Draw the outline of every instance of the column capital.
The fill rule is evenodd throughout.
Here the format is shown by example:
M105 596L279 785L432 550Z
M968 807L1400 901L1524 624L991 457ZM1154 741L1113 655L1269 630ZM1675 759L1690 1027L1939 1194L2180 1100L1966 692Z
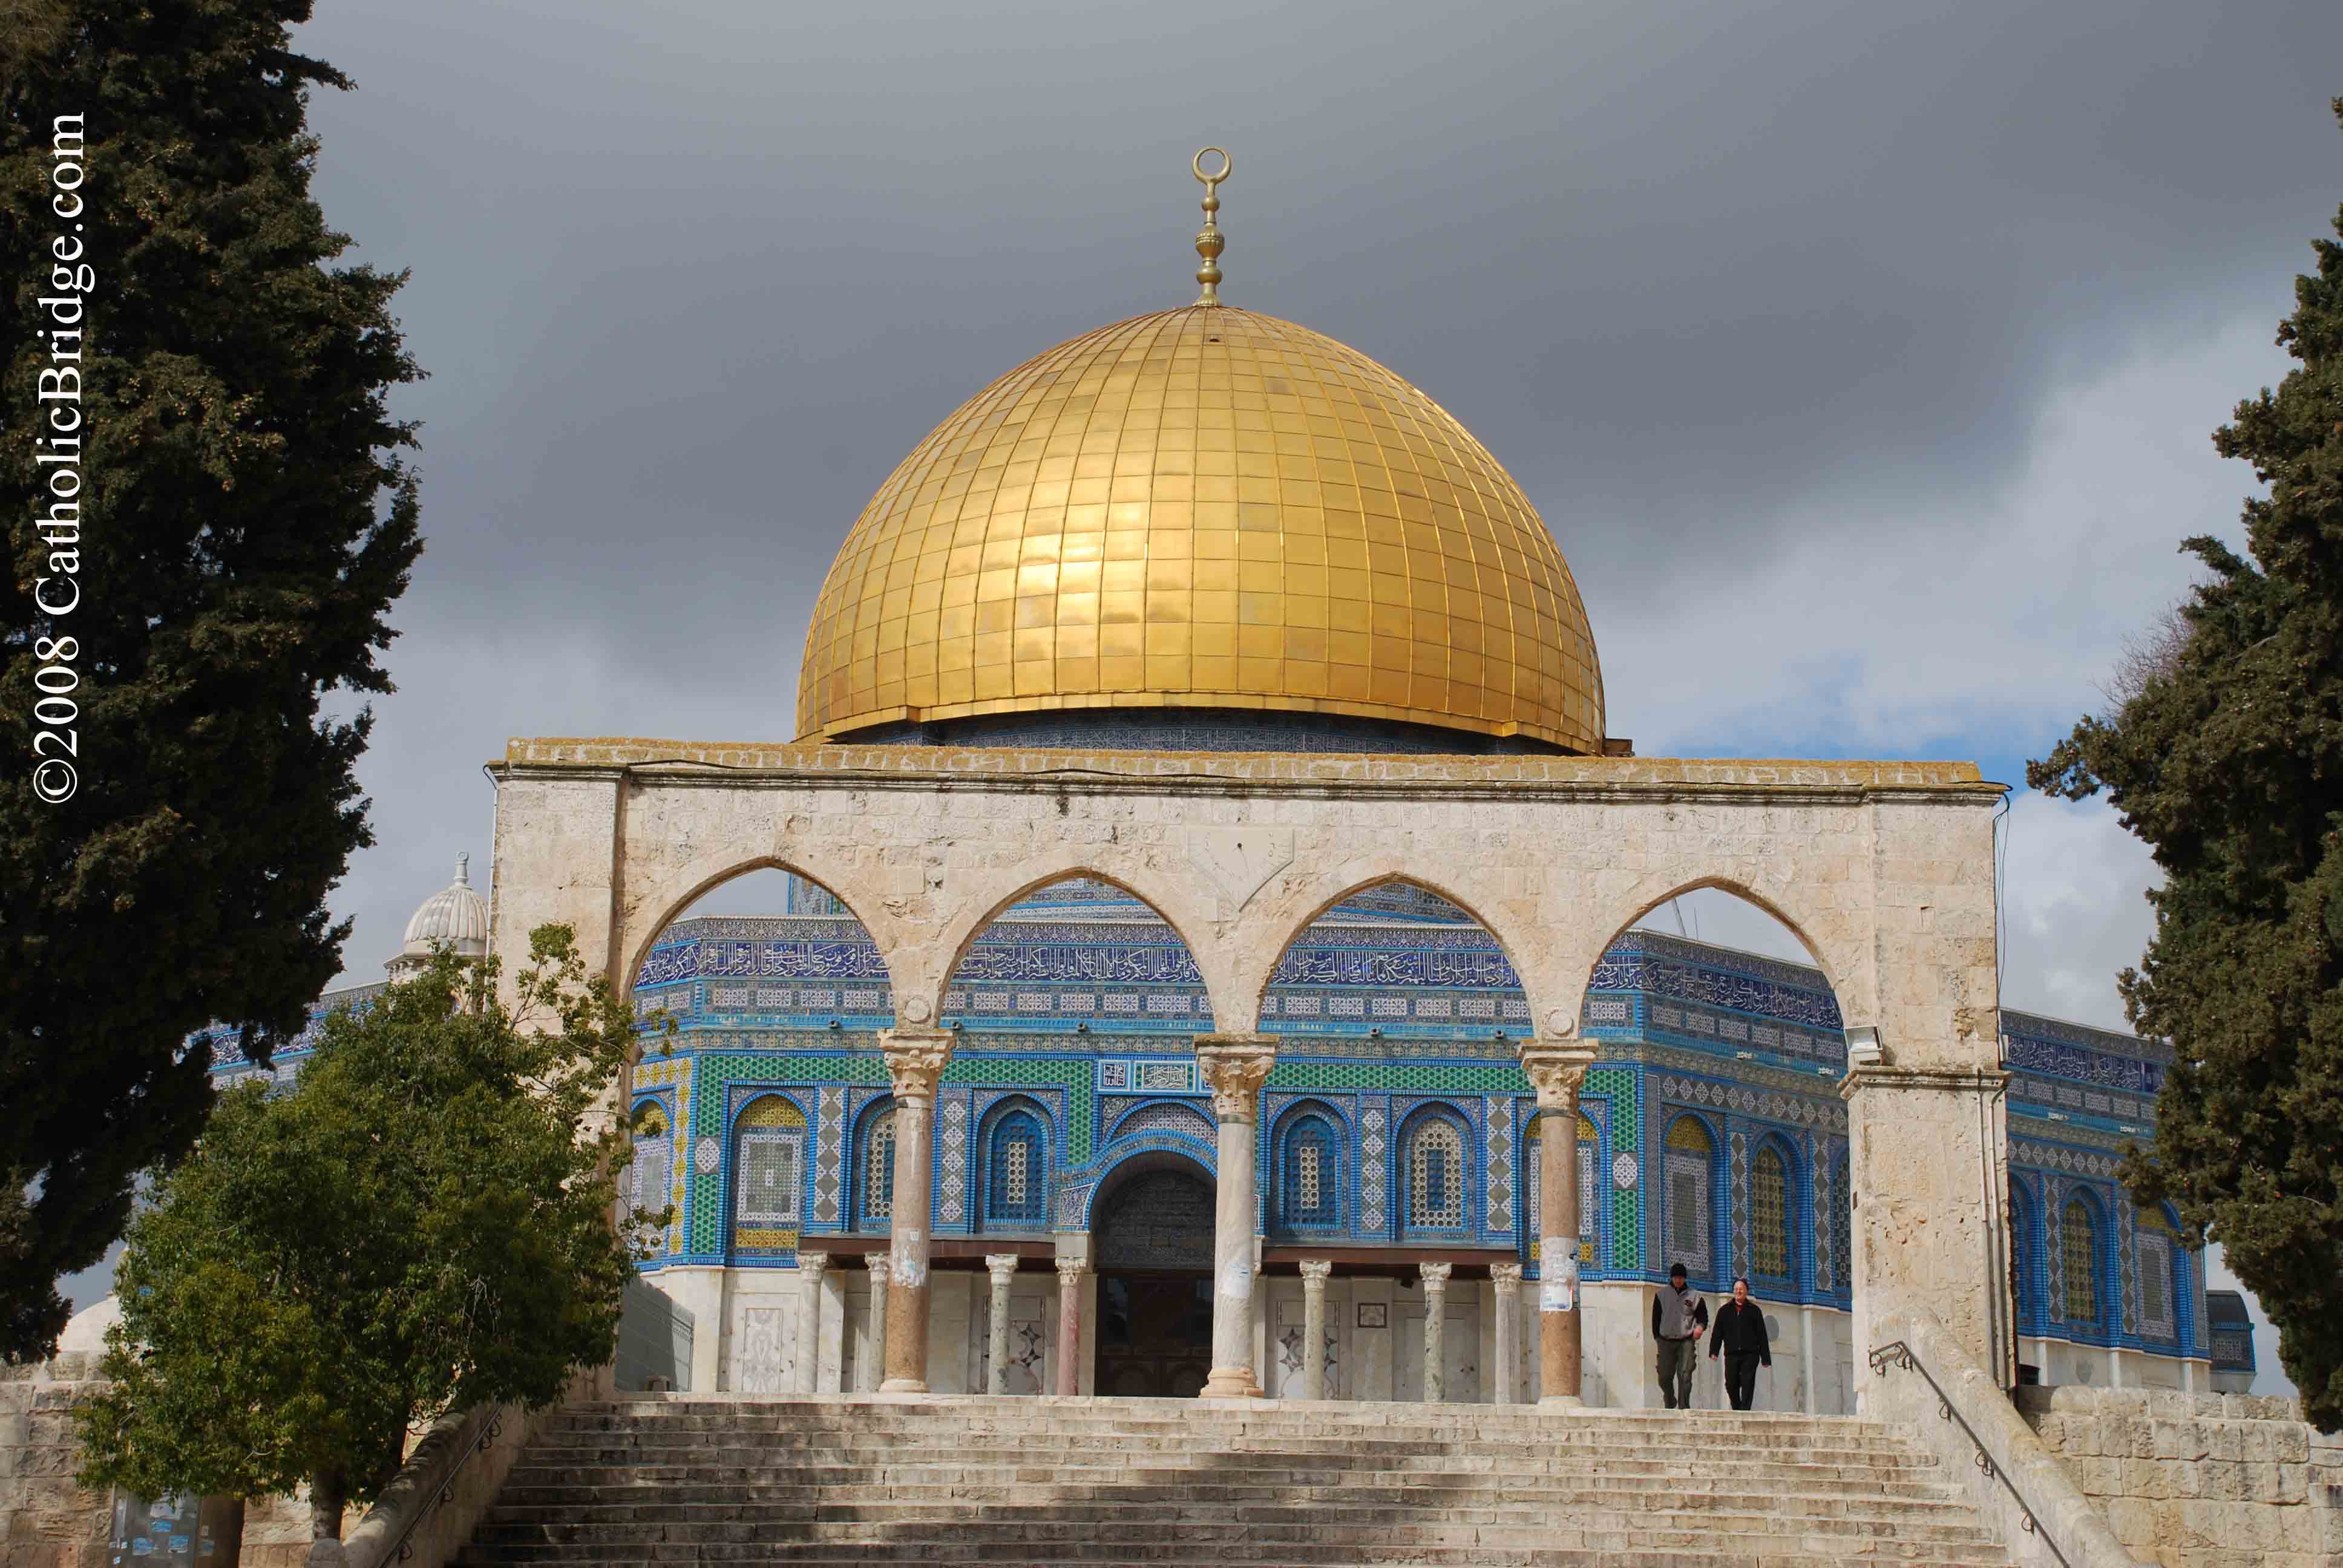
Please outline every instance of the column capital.
M799 1271L810 1279L818 1281L830 1263L830 1255L826 1252L813 1251L799 1251L797 1260Z
M891 1258L886 1251L874 1251L864 1254L863 1261L874 1286L883 1289L890 1282L891 1268Z
M1444 1289L1450 1279L1453 1265L1445 1261L1424 1261L1418 1264L1420 1275L1427 1290Z
M1021 1260L1020 1254L1012 1253L984 1254L985 1266L995 1285L1006 1284L1017 1270Z
M1496 1262L1490 1266L1491 1278L1498 1296L1503 1299L1517 1295L1523 1282L1523 1269L1520 1262Z
M932 1100L940 1075L951 1055L955 1037L946 1030L891 1029L880 1031L880 1041L892 1081L893 1091L898 1098Z
M1061 1255L1054 1259L1056 1270L1062 1286L1076 1284L1091 1271L1088 1261L1083 1258Z
M1571 1107L1586 1073L1596 1059L1596 1052L1589 1048L1541 1039L1525 1043L1521 1051L1521 1063L1533 1086L1540 1111L1558 1111Z
M1213 1094L1215 1112L1222 1120L1253 1121L1258 1094L1274 1065L1274 1037L1260 1034L1240 1035L1197 1036L1195 1049L1201 1072Z
M1299 1267L1306 1292L1322 1288L1331 1275L1333 1261L1326 1259L1307 1259L1300 1261Z

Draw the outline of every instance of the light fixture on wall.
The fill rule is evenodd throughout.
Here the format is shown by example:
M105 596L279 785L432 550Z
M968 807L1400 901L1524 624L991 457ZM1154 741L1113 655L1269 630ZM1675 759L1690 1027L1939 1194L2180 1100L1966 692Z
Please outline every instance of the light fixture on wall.
M1877 1029L1874 1026L1858 1026L1845 1029L1845 1035L1849 1067L1877 1066L1884 1062L1884 1050Z
M842 1029L842 1021L835 1018L828 1021L828 1028L832 1030L839 1030Z
M1374 1027L1370 1029L1370 1039L1379 1039L1383 1038L1383 1031L1380 1027Z

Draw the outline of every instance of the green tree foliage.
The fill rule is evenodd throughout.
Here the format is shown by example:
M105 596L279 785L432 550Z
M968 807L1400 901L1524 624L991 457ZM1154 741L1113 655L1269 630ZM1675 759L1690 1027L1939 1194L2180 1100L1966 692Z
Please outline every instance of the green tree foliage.
M386 410L387 389L417 377L388 308L402 277L334 263L346 248L308 194L317 144L304 129L307 92L344 78L289 46L311 0L0 0L0 254L7 256L0 351L0 518L8 556L0 581L0 1357L45 1354L66 1315L54 1279L97 1261L126 1221L135 1175L186 1151L210 1104L206 1052L182 1043L206 1021L236 1022L249 1054L301 1026L306 1006L337 970L346 926L329 922L323 900L367 833L353 773L370 720L326 716L324 692L390 690L377 657L418 548L415 486L397 456L413 432ZM49 259L58 240L79 240L91 280L81 350L84 485L76 498L78 608L53 618L35 610L34 580L58 577L46 472L35 463L36 372L52 367ZM79 789L62 805L45 804L31 789L36 638L74 638ZM81 212L61 216L50 180L59 117L75 116L86 145Z
M2166 884L2152 894L2157 930L2139 969L2120 978L2130 1019L2142 1032L2170 1039L2177 1057L2158 1099L2155 1146L2131 1153L2122 1174L2141 1201L2173 1200L2192 1233L2215 1239L2281 1332L2281 1360L2322 1430L2343 1421L2343 244L2317 240L2318 274L2297 278L2297 307L2277 338L2300 363L2276 389L2242 403L2214 439L2221 454L2250 461L2269 495L2244 506L2249 560L2208 536L2186 540L2208 577L2180 607L2177 631L2124 682L2113 714L2086 720L2027 776L2035 787L2077 799L2105 789L2128 828L2152 847Z
M407 1437L441 1414L488 1402L550 1402L577 1372L608 1361L635 1248L610 1222L618 1172L628 1157L628 1129L608 1115L604 1097L635 1039L628 1009L600 977L588 979L566 927L538 930L510 1010L498 1002L490 972L447 959L362 1008L334 1012L290 1094L252 1085L225 1093L193 1152L163 1178L131 1229L116 1276L123 1321L109 1333L103 1372L113 1384L80 1412L85 1484L257 1497L309 1485L319 1534L338 1534L343 1501L367 1502L397 1472Z

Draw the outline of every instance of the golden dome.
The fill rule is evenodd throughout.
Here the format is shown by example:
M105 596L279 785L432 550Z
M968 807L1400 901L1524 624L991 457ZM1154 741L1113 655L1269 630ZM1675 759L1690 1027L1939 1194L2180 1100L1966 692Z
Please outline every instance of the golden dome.
M902 462L866 507L830 569L812 618L799 683L800 738L820 739L892 721L1097 708L1221 708L1360 716L1546 741L1580 753L1601 753L1605 712L1599 664L1580 595L1559 549L1519 486L1459 422L1418 389L1353 348L1285 321L1216 304L1174 309L1106 326L1026 362L961 406Z

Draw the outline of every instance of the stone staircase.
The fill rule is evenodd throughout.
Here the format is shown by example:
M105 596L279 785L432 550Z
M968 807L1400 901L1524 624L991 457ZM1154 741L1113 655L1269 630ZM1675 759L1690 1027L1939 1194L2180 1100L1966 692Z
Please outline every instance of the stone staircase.
M1232 1403L1160 1400L770 1398L675 1395L577 1407L560 1413L518 1461L460 1561L465 1565L714 1563L1006 1563L1661 1565L2007 1564L1995 1536L1931 1459L1875 1422L1756 1413L1555 1411L1485 1405Z

